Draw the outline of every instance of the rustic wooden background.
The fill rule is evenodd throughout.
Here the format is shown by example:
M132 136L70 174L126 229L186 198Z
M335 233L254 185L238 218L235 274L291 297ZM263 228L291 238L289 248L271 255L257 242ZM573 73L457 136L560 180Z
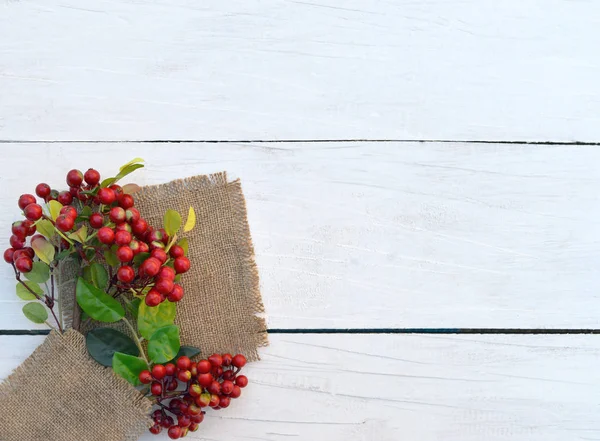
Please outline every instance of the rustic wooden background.
M263 361L248 368L251 382L242 401L208 417L191 439L216 440L542 441L600 440L600 336L590 334L599 328L600 291L600 81L600 2L557 0L477 0L434 2L407 0L276 0L214 1L5 0L0 6L0 129L2 172L0 176L0 227L6 234L19 212L16 197L42 180L59 186L67 169L93 167L110 174L132 157L145 157L148 167L136 173L136 181L147 185L183 176L226 170L243 181L271 335L271 346L262 351ZM9 267L0 267L0 378L6 377L44 338L20 333L36 328L22 317Z

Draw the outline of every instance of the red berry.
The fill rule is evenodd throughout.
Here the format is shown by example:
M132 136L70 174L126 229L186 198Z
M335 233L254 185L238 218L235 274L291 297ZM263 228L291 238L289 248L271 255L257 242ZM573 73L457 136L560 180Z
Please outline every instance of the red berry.
M166 416L161 422L162 427L167 428L169 428L175 424L173 418L170 416Z
M212 394L220 394L221 392L221 385L219 382L215 380L207 387L208 392L209 392Z
M133 232L135 235L140 236L144 234L148 227L148 226L147 222L143 219L141 219L141 218L131 224Z
M97 194L98 199L102 204L107 205L111 205L116 199L116 195L114 191L112 189L108 188L100 188Z
M155 289L161 293L166 295L170 294L173 289L174 285L173 281L168 279L158 279L158 280L155 284Z
M50 186L48 184L44 183L39 183L36 187L35 191L37 196L43 199L44 199L50 194L51 190Z
M118 248L116 252L116 256L120 262L126 263L131 261L133 258L134 254L132 249L128 246L122 246Z
M188 258L186 257L179 257L174 260L174 268L176 273L184 273L188 271L190 267L190 262Z
M236 385L242 388L246 387L248 383L248 381L247 377L243 375L238 375L235 381L235 383Z
M156 248L151 251L150 255L155 258L159 260L162 264L164 264L168 258L168 257L164 249L158 248Z
M71 187L78 187L82 184L83 180L83 175L80 170L72 169L74 170L70 170L67 174L66 181L70 188Z
M166 373L166 375L171 376L175 374L176 370L176 366L172 363L169 363L165 365Z
M194 432L198 430L199 426L197 422L192 422L188 428L188 429L190 432ZM202 413L201 415L203 415Z
M223 380L229 380L233 381L235 378L235 373L231 370L227 370L223 372Z
M126 210L134 206L134 200L132 196L128 194L122 194L118 196L118 205Z
M162 430L162 426L159 424L155 424L148 430L153 434L160 434Z
M156 241L154 241L150 243L150 248L151 250L158 249L164 249L164 245L162 242Z
M162 391L162 385L158 382L154 381L151 386L151 393L158 396L161 395Z
M74 218L72 219L76 219L77 215L77 210L72 206L68 205L61 207L59 214L68 216Z
M193 397L195 398L200 396L202 392L202 389L200 385L196 384L192 384L189 388L189 389L188 393Z
M45 198L45 201L48 202L51 200L57 200L58 194L59 194L58 190L51 190L50 194Z
M70 205L73 200L73 196L67 191L63 191L58 194L57 200L63 205Z
M33 235L36 231L36 227L33 222L29 220L25 220L24 222L23 220L23 225L26 226L27 230L27 236L29 236Z
M31 221L35 221L39 220L42 216L42 208L39 204L35 203L31 203L24 208L24 213L26 218Z
M192 377L191 372L188 370L180 370L177 375L177 378L184 383L190 381Z
M122 282L125 283L130 283L134 280L135 276L135 272L131 266L125 265L126 266L121 266L117 271L117 279Z
M181 415L179 416L178 417L178 425L182 427L187 427L191 424L191 420L189 416L185 415Z
M109 217L111 221L117 224L119 224L125 221L125 211L120 207L112 207L109 213Z
M108 188L112 189L118 195L122 193L122 187L119 185L117 184L113 184L108 187Z
M212 371L211 371L214 377L217 378L221 377L223 373L224 372L222 367L218 366L219 367L213 367Z
M160 270L161 264L161 263L158 259L151 257L147 259L142 263L141 267L143 271L147 276L152 277L156 276Z
M140 252L140 245L138 241L134 239L129 243L129 246L132 250L135 256L136 255ZM122 224L120 225L125 225L123 224Z
M195 404L195 402L193 402L189 405L188 409L188 413L191 415L196 415L201 413L202 411L200 407Z
M104 244L112 244L114 240L115 236L114 231L109 227L103 227L98 230L98 232L97 236L100 242Z
M200 360L197 364L197 369L200 374L204 374L209 373L212 367L211 363L207 360Z
M233 382L229 380L225 380L221 385L221 390L223 394L228 395L232 392L234 387L234 383Z
M73 228L75 223L75 219L73 217L66 215L62 214L64 215L59 215L57 219L56 220L55 225L60 231L65 232L69 231Z
M13 263L13 256L15 251L13 248L9 248L4 251L4 256L3 254L4 260L8 263Z
M196 377L198 374L197 368L197 364L196 362L192 362L189 370L191 371L193 377Z
M209 406L214 407L219 405L220 398L219 396L215 394L211 394L211 398L209 404Z
M245 356L241 354L238 354L234 356L232 362L233 366L238 367L236 368L241 368L245 365L247 361Z
M176 379L174 378L168 383L167 388L168 391L172 391L178 388L178 383Z
M156 380L160 380L166 376L166 370L165 366L161 364L158 364L152 367L152 375Z
M146 296L145 298L145 302L147 306L152 307L156 306L162 302L162 299L159 293L155 291L151 290Z
M183 247L182 247L178 245L173 245L175 246L172 246L169 252L170 256L174 258L180 257L184 257L185 253Z
M162 242L162 241L164 237L163 233L159 230L154 230L152 231L151 231L147 238L149 242Z
M26 238L28 234L28 228L24 221L17 221L12 224L11 228L11 232L20 239L24 241Z
M139 252L142 253L146 253L150 251L148 245L144 242L139 242Z
M210 386L214 380L212 374L208 373L202 373L204 374L199 374L197 378L199 383L202 387L206 388Z
M189 369L189 368L191 365L191 361L189 357L185 356L180 356L176 362L178 369L185 370Z
M168 434L169 438L174 439L179 439L181 435L181 428L178 426L172 426L172 427L168 429Z
M102 227L104 221L104 217L99 213L94 213L90 216L89 220L90 226L93 228L98 229Z
M100 173L94 169L90 168L85 172L84 177L86 183L93 187L94 186L99 183L100 179Z
M228 397L221 397L219 403L219 407L224 408L228 407L230 404L230 398Z
M232 391L229 396L233 399L239 398L239 397L241 394L241 390L239 386L238 385L234 385L234 387Z
M10 239L9 240L11 247L15 249L15 250L19 250L23 248L26 242L15 235L11 235Z
M143 384L150 384L152 381L152 376L149 370L143 370L139 375L139 381Z
M166 266L162 266L157 276L158 278L165 279L174 280L176 274L173 268Z
M167 295L167 299L171 302L177 302L181 300L183 298L184 294L183 288L178 284L174 284L173 287L172 291Z
M132 223L137 222L140 218L140 214L138 210L135 208L131 207L127 209L126 210L126 221L130 223Z
M26 247L21 251L23 251L32 259L34 258L35 254L35 253L32 247Z
M118 245L127 245L131 242L132 238L132 236L129 232L121 230L117 230L115 234L115 243Z
M232 355L227 353L222 355L223 366L230 366L232 362Z
M208 358L209 363L210 362L212 366L221 366L223 363L223 359L221 355L217 354L214 354L209 357Z
M36 197L30 194L24 194L20 196L18 200L18 204L19 208L23 210L27 205L36 203Z

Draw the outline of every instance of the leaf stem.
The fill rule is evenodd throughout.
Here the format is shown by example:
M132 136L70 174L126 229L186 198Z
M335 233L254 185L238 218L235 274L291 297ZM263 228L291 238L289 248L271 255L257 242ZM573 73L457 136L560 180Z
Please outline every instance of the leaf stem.
M137 346L140 351L140 353L147 365L150 366L150 364L145 354L144 350L138 337L137 333L132 325L124 316L123 320L129 328L132 333L134 339Z

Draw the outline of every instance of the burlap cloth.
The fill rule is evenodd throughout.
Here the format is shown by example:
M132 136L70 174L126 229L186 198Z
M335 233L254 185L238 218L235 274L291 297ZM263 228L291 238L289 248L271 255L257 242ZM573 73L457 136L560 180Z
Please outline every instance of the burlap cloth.
M125 380L116 376L110 368L103 367L90 358L87 352L83 335L71 329L63 335L53 331L41 345L0 386L0 440L7 441L134 441L147 430L150 424L149 413L152 404Z

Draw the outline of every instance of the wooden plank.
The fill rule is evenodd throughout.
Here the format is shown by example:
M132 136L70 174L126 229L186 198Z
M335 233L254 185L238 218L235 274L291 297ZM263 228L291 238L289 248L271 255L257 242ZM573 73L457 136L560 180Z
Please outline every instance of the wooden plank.
M343 143L335 144L222 145L158 144L84 144L22 145L3 161L0 196L0 227L7 238L11 222L19 216L16 198L43 180L60 187L67 169L94 166L107 175L115 173L119 165L136 156L145 157L148 167L137 172L133 179L142 184L159 183L184 176L226 170L243 182L269 326L273 328L416 327L511 327L598 328L600 246L600 205L598 201L600 150L594 147ZM22 329L33 327L20 314L21 303L13 295L14 283L9 266L0 264L0 327Z
M269 348L262 350L263 360L248 367L249 385L241 399L221 413L209 412L200 430L190 439L287 441L291 439L366 440L477 441L516 440L539 441L596 440L600 431L598 396L600 392L600 373L597 368L600 352L599 340L594 336L500 336L439 336L395 335L371 336L275 335ZM4 377L42 341L37 337L0 337L0 378ZM154 439L149 435L141 439L148 441Z
M211 139L354 139L358 138L600 141L600 87L597 81L600 65L597 54L599 2L475 0L442 2L333 0L307 1L278 0L194 1L185 0L130 2L79 0L45 0L36 2L7 2L0 16L0 139L70 140Z

